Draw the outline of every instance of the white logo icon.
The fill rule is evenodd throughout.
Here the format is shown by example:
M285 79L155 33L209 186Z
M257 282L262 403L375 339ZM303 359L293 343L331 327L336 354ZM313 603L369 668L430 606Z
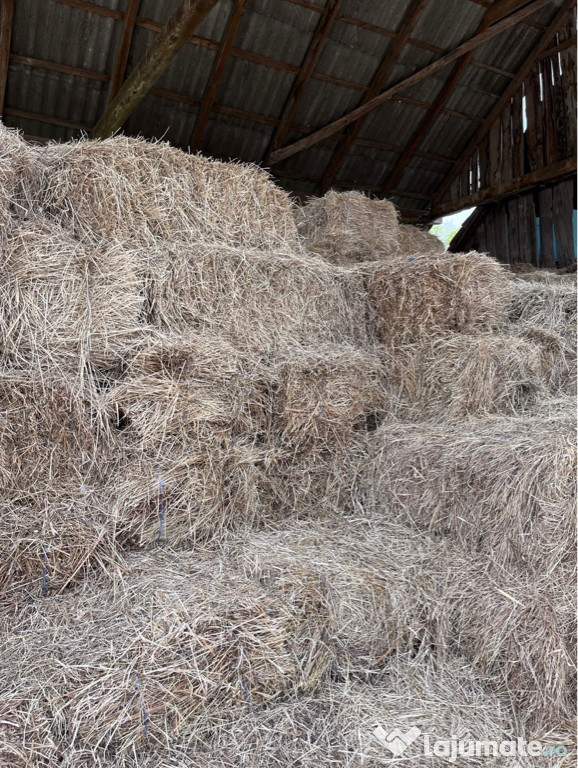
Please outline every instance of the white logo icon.
M414 726L405 733L398 729L394 729L391 733L387 733L380 725L372 732L379 742L393 753L394 756L400 756L406 749L410 745L421 735L420 729Z

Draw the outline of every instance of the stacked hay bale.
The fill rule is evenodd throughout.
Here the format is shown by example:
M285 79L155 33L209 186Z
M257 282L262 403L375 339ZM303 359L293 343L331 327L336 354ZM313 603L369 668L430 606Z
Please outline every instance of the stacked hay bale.
M0 340L0 521L6 534L0 557L0 652L4 661L0 710L0 758L16 766L270 765L276 763L355 765L389 760L383 733L412 724L438 740L468 730L475 739L564 734L571 711L571 517L568 506L576 460L568 441L567 399L551 375L565 329L530 311L501 267L481 254L446 255L429 235L400 226L393 205L351 193L332 193L298 211L261 169L185 155L167 145L120 137L30 149L15 133L1 129Z

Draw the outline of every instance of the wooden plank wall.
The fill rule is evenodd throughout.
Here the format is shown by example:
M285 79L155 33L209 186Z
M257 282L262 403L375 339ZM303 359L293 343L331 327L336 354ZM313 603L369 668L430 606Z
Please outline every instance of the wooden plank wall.
M576 119L577 57L575 44L538 61L529 75L491 128L489 133L480 143L448 191L443 204L461 200L471 195L489 190L507 189L515 179L530 173L535 173L556 163L575 157L577 148L576 131ZM553 42L553 48L575 37L575 15L563 26Z
M450 251L476 250L488 253L504 263L513 264L526 263L545 268L566 267L576 263L573 213L576 208L576 178L568 178L538 190L480 207L471 223L467 223L451 244ZM540 218L540 234L538 234L537 218ZM556 261L555 241L558 249Z

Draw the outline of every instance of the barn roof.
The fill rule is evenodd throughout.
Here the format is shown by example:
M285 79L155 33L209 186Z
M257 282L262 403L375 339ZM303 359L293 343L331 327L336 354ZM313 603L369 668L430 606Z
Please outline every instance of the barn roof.
M454 0L219 0L123 127L126 133L166 139L176 146L223 158L235 158L270 166L280 185L300 195L318 194L331 186L388 195L410 217L428 212L433 195L535 49L564 4L563 0ZM139 61L181 0L4 0L3 39L10 51L0 64L0 95L4 89L3 120L33 138L66 140L92 130L105 111L109 97ZM498 21L526 6L526 16L466 54L381 103L361 119L298 152L275 161L275 150L291 145L362 105L369 99L440 59L488 26L493 6Z

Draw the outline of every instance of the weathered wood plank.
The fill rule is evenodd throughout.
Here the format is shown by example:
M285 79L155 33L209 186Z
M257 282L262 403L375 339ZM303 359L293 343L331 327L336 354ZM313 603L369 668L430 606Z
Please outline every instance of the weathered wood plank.
M555 163L558 159L558 154L557 137L555 115L555 100L554 89L552 81L552 61L549 59L544 61L543 74L542 80L544 92L544 114L545 136L545 160L547 164Z
M141 0L129 0L127 8L123 20L123 27L121 37L114 68L110 81L107 97L107 104L109 104L119 91L125 76L136 19Z
M565 103L567 156L571 156L576 155L577 149L577 123L576 119L577 105L577 50L575 45L569 48L560 54L562 65L563 90Z
M524 176L524 146L523 123L523 96L521 88L513 96L511 105L512 121L512 160L513 178Z
M542 134L541 127L542 116L541 112L540 91L538 63L529 74L525 84L527 127L528 166L530 171L537 171L543 164L542 158L540 157L542 148L540 139Z
M489 132L489 159L490 171L489 175L490 181L490 186L497 186L500 182L500 173L501 159L500 155L501 145L501 120L497 119L494 123Z
M558 253L558 267L565 267L575 263L573 221L574 180L570 179L562 181L554 186L553 191L553 207L556 238Z
M502 146L501 179L502 183L506 183L512 181L512 140L511 117L511 108L509 102L504 108L501 118Z
M8 76L9 61L13 21L14 9L14 0L3 0L0 4L0 118L3 114L7 80Z
M489 143L488 138L486 135L480 143L479 148L480 178L480 189L482 190L490 186L489 181Z
M538 186L576 173L576 158L570 158L543 168L538 171L513 178L511 182L501 184L497 186L484 189L477 193L464 196L456 200L448 201L438 205L431 210L431 217L435 218L473 206L496 200L528 190Z
M509 228L509 242L510 264L520 264L521 258L519 232L519 212L517 199L512 199L507 201L507 205Z
M496 257L503 263L510 263L509 243L508 222L505 204L501 203L495 206L495 231Z
M540 248L541 252L539 260L538 266L546 268L555 268L555 256L553 234L553 202L552 187L546 187L538 191L538 203L539 201L538 213L540 220Z

